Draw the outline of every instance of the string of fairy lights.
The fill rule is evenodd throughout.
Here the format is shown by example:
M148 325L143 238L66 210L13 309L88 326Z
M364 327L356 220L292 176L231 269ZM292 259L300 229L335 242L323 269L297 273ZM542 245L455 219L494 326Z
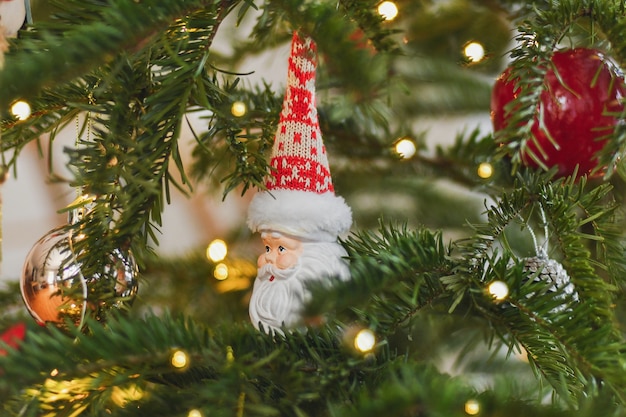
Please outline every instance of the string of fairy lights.
M469 63L477 63L483 60L486 55L484 47L481 43L473 40L466 42L463 48L463 54ZM417 146L415 140L405 137L395 141L395 152L401 159L408 160L414 157L417 152ZM397 17L400 12L395 2L391 1L383 1L377 7L377 11L382 18L386 21L392 21ZM11 107L11 112L18 122L26 120L31 116L31 107L25 100L16 100ZM247 105L244 101L236 100L231 105L231 114L235 117L240 118L245 116L248 110ZM478 176L483 179L489 179L493 174L493 168L491 164L487 162L479 164L476 171Z
M143 390L135 384L123 387L119 386L114 387L111 398L116 405L120 407L124 407L142 399L145 395ZM76 380L68 381L56 381L52 379L48 379L44 384L45 389L54 396L57 395L67 396L77 389L76 395L80 394L80 381ZM364 329L357 332L354 338L353 346L356 351L366 355L371 355L376 343L375 335L368 329ZM169 356L169 363L172 368L177 371L183 372L191 366L191 359L186 351L179 349L174 349ZM478 415L481 410L481 404L476 398L469 398L464 404L464 410L467 415L471 416ZM197 408L193 408L187 412L187 417L205 417L205 414ZM226 361L230 363L234 362L235 358L232 347L228 346L226 350ZM245 404L245 393L239 399L239 408L243 411ZM54 378L59 372L55 369L49 375ZM54 398L49 398L52 402Z
M223 239L213 239L206 248L206 258L214 264L213 277L220 282L239 279L232 275L247 275L233 273L232 262L227 260L228 246ZM366 356L373 354L377 347L378 343L375 333L370 328L350 327L343 332L343 342L346 347L357 354ZM124 387L115 387L112 397L117 406L124 407L130 403L140 400L144 395L142 389L135 385ZM416 156L418 149L416 141L409 137L403 137L394 141L393 150L400 160L410 160ZM180 349L174 349L169 353L168 365L173 369L182 372L192 366L192 359L188 353ZM462 51L468 62L477 63L484 59L486 54L483 45L475 41L468 41L464 46ZM59 372L55 369L50 372L51 377L44 385L44 389L50 393L68 394L72 391L72 381L57 381L53 379ZM17 122L27 120L31 115L31 107L25 100L18 100L11 105L10 110ZM396 3L392 1L383 1L377 7L377 12L386 21L393 21L398 15L400 11ZM495 281L487 286L487 291L493 298L495 302L500 302L506 299L508 295L508 287L502 281ZM490 178L494 172L493 166L488 162L482 162L476 167L476 175L484 180ZM230 111L233 116L238 118L243 117L247 114L248 108L244 101L237 100L232 103ZM470 416L478 415L481 410L480 402L472 398L466 401L464 405L464 412ZM206 417L201 410L194 408L187 413L187 417ZM227 362L233 362L235 358L232 348L228 347L225 353ZM222 290L227 291L239 286L235 283L235 287L226 285ZM246 396L239 398L242 411ZM244 285L249 285L249 279L245 279Z

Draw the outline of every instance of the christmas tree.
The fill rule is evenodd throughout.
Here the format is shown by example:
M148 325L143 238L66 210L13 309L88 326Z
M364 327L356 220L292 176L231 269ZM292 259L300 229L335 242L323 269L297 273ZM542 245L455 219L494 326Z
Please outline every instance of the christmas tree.
M71 204L57 208L69 221L34 243L21 277L14 277L0 294L0 402L3 416L467 416L599 416L623 416L626 399L623 281L626 271L624 252L624 78L619 68L626 67L626 7L618 0L509 1L505 0L398 1L350 0L69 0L27 3L16 12L1 12L3 63L0 72L1 149L4 174L18 171L21 153L30 142L49 149L62 129L76 129L76 142L64 149L69 175L50 172L50 179L77 193ZM316 74L289 64L297 79L315 83L315 107L336 190L352 208L351 232L337 239L349 266L349 277L310 284L298 315L298 327L267 329L250 320L248 309L257 271L260 225L245 219L223 240L221 257L204 248L176 257L159 252L159 232L173 192L191 196L206 188L219 199L235 195L248 204L250 196L275 190L267 178L280 170L270 159L287 118L281 109L292 91L255 78L241 63L287 46L296 32L317 56ZM468 128L434 144L423 122L490 111L494 127ZM186 131L196 143L189 157L180 151ZM336 214L315 206L308 216Z

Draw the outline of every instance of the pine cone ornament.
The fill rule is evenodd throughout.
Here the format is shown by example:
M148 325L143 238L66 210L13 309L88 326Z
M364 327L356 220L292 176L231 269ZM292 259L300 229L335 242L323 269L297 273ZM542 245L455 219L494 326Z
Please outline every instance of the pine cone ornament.
M559 313L567 310L567 301L578 301L578 295L574 286L571 282L567 272L560 263L548 257L546 253L540 252L537 256L524 259L524 264L523 271L533 278L533 282L544 282L546 285L546 292L556 293L555 297L562 300L563 304L549 311L552 313ZM532 293L527 296L531 297L535 294Z

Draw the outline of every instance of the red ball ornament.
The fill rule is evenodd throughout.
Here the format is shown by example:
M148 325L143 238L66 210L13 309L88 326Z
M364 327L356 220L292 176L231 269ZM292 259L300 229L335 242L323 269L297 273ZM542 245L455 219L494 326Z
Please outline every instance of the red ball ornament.
M23 323L17 323L0 335L0 341L5 344L14 349L17 349L22 341L25 339L26 333L26 325ZM5 356L8 352L0 347L0 356Z
M589 174L598 164L597 152L606 144L607 136L611 135L624 107L622 101L626 93L626 88L622 72L599 51L585 48L579 48L554 52L544 79L545 90L541 93L537 114L532 121L531 132L535 139L529 139L521 151L522 163L530 167L542 166L530 155L534 155L547 167L558 167L557 175L562 176L572 175L578 165L578 175ZM496 79L491 98L491 117L495 133L507 126L510 115L505 110L506 104L514 100L521 93L514 80L508 79L512 68L508 68Z

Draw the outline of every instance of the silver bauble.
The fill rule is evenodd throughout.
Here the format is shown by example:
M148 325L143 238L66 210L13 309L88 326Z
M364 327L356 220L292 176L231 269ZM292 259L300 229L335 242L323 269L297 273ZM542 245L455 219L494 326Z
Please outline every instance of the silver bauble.
M83 276L82 266L77 260L77 255L73 249L71 233L62 227L52 230L36 242L28 254L23 267L20 285L22 297L29 312L40 325L51 323L63 328L68 320L81 328L85 317L88 313L100 321L104 321L108 309L129 307L135 297L138 286L137 281L138 269L134 258L130 252L116 249L106 257L101 272L90 276Z

